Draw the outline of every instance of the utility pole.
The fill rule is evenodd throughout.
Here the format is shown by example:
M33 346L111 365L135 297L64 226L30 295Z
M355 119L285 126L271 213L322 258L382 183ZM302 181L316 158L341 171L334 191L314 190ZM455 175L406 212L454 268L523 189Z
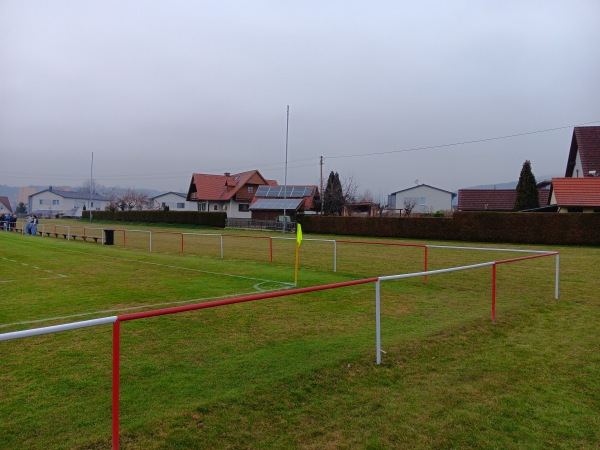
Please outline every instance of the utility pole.
M288 146L289 124L289 105L287 105L286 129L285 152L285 163L284 186L284 195L283 224L284 222L283 228L283 232L286 232L287 219L286 212L287 188L287 176L288 154Z
M322 216L323 214L324 192L323 189L323 160L324 160L323 156L320 156L320 200L321 198L320 205L320 212Z
M94 189L93 188L93 153L92 151L91 158L90 181L90 188L89 203L88 208L89 206L89 220L91 223L92 219L92 210L91 206L93 193Z

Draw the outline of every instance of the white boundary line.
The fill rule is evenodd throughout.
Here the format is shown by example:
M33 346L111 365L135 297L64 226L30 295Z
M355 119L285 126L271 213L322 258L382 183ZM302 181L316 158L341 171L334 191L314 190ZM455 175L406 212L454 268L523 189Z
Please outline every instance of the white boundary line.
M23 262L5 257L1 256L0 259L8 262L17 264L26 268L31 269L38 271L41 270L46 273L47 273L53 276L42 278L36 278L36 280L48 280L60 278L68 278L68 276L63 274L57 273L51 270L45 269L40 268L39 266ZM23 280L17 279L12 279L4 280L0 279L0 283L18 282Z
M0 324L0 329L14 326L48 322L58 320L62 320L88 316L97 314L116 313L139 310L147 308L152 308L160 306L164 306L216 300L226 298L256 294L256 291L228 294L219 296L199 298L169 302L164 302L114 309L100 310L92 312L87 312L64 316L59 316L51 318L40 319L10 323L8 324ZM278 287L273 289L258 289L263 292L279 291ZM0 341L2 340L0 336Z
M56 320L61 320L106 313L116 313L156 307L190 303L194 302L214 300L239 296L255 294L257 292L269 292L294 287L294 283L259 278L209 271L181 266L171 265L107 255L100 255L87 252L69 249L59 248L59 251L87 255L95 258L100 257L107 259L114 259L122 261L139 263L179 270L183 270L190 271L212 275L229 277L259 282L253 285L254 291L249 292L235 293L212 297L199 298L169 302L164 302L117 309L113 309L101 310L64 316L9 323L10 324L0 324L0 329L12 326L23 325L48 322ZM269 289L265 289L260 286L266 284L280 285L280 287ZM19 263L18 261L10 259L4 257L0 257L10 262ZM42 242L37 241L43 246L47 248L55 249L57 247L49 247ZM58 274L58 277L64 278L67 276ZM0 283L5 282L0 279Z

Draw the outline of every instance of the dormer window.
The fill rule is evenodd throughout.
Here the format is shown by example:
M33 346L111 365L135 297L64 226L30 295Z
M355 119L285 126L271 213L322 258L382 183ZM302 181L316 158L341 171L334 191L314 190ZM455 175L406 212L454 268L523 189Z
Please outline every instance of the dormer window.
M248 193L251 194L254 192L254 187L252 186L248 186L247 189Z

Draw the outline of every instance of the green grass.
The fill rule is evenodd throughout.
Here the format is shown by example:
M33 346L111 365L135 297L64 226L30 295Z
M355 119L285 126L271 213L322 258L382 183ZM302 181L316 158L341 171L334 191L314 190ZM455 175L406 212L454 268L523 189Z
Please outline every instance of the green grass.
M599 248L562 247L561 251L561 299L554 302L554 258L542 258L498 267L497 323L490 323L491 268L428 277L382 284L382 366L375 365L374 286L370 284L122 323L121 447L139 449L204 448L597 448L600 437L599 281L595 268L600 261ZM0 333L110 315L123 308L153 309L164 303L197 301L283 287L293 280L293 241L273 241L274 261L269 263L267 240L234 238L225 241L225 259L198 235L183 255L176 235L157 237L151 254L128 235L128 246L117 240L115 247L49 238L35 238L0 232ZM110 325L0 343L0 449L110 448L111 417L111 329ZM423 270L421 249L338 244L338 272L333 274L331 245L305 242L301 249L300 287L379 275ZM433 269L506 258L508 254L429 249L429 269ZM220 276L216 274L236 274L247 278ZM137 227L144 230L178 229Z

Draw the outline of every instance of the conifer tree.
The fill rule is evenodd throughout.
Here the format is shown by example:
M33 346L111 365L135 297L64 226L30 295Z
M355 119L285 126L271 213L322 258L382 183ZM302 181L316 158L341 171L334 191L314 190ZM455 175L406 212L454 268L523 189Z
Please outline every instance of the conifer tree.
M344 204L344 199L342 187L338 173L332 171L330 172L324 194L323 205L323 213L326 215L341 215Z
M526 160L523 164L516 190L516 198L514 208L517 211L536 208L540 207L536 180L532 172L530 160Z

